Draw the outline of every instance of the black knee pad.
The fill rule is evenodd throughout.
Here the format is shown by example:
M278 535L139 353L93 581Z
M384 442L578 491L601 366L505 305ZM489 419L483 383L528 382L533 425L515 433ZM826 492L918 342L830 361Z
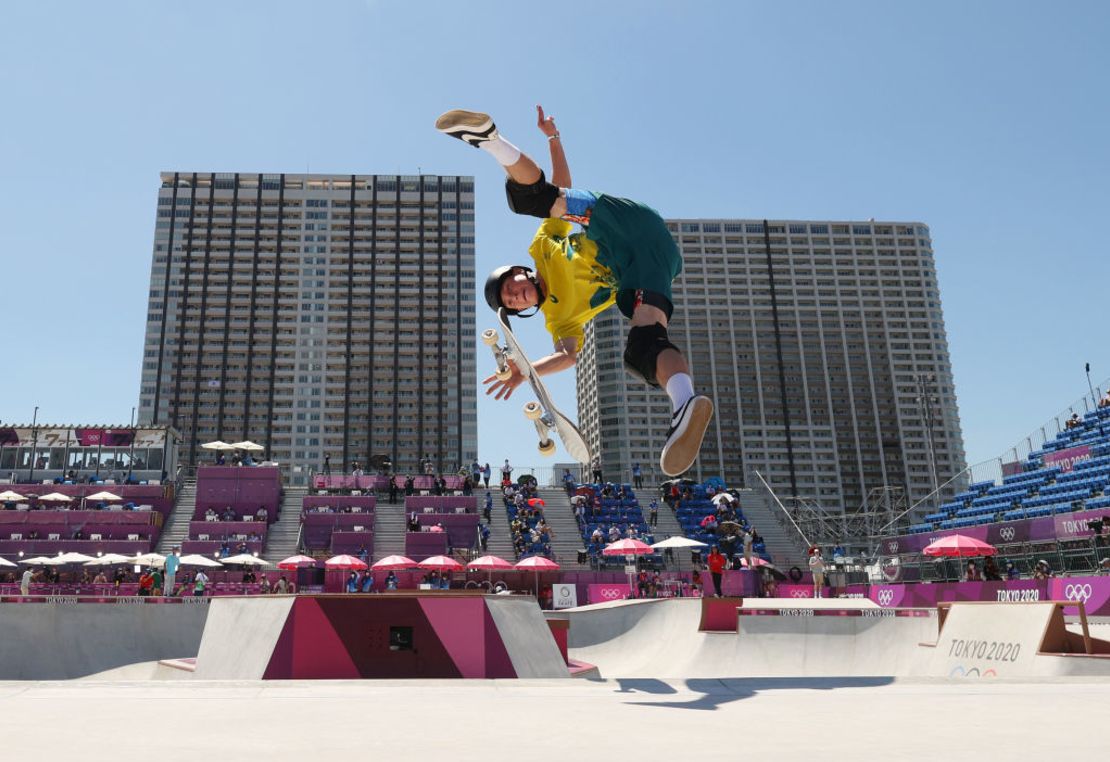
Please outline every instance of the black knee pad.
M528 185L517 183L510 178L506 179L506 193L509 207L514 213L542 218L548 218L552 206L559 195L559 189L547 181L545 176L541 169L541 176L535 183Z
M623 357L626 369L652 386L659 387L656 375L656 362L660 353L667 349L674 349L679 352L678 347L669 341L667 330L660 322L649 326L635 326L630 329L625 351Z

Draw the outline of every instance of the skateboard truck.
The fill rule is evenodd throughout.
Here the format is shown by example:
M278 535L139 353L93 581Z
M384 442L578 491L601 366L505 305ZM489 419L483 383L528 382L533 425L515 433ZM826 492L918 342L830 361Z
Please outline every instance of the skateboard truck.
M506 350L498 345L499 339L497 331L493 329L488 329L483 331L481 338L484 344L490 347L493 353L497 368L494 374L499 381L506 381L512 376L512 370L508 364L508 355Z
M544 414L542 409L536 401L530 401L523 406L524 416L533 422L540 439L538 446L540 454L544 456L554 455L556 443L547 436L548 431L554 429L554 421Z

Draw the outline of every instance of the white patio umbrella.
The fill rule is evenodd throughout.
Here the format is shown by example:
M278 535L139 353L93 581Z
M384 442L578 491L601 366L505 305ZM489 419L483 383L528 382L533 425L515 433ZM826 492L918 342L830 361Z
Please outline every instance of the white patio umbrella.
M130 562L132 558L120 554L108 553L89 561L85 562L84 566L105 566Z
M165 556L152 552L140 554L131 557L127 557L126 563L130 564L151 566L158 565L165 561Z
M716 504L723 502L727 502L731 503L734 499L732 495L728 493L723 492L717 494L713 496L712 501Z
M245 439L245 441L234 443L230 446L235 449L249 451L261 451L265 449L263 446Z
M0 558L0 567L15 567L18 565L6 559Z
M200 445L202 449L214 450L219 451L236 449L234 446L218 440Z
M55 492L39 496L39 502L72 502L73 497L60 493Z
M24 496L11 490L0 492L0 501L5 502L9 502L20 501L26 499Z
M675 536L650 545L654 549L670 549L693 548L702 548L707 547L707 543L702 542L682 536Z
M25 564L46 564L52 561L52 558L44 557L40 556L26 559L21 559L18 563Z
M93 557L77 552L67 552L55 557L54 562L55 565L61 565L71 563L85 563L92 560L97 560Z
M199 554L189 554L179 558L179 565L185 566L219 567L224 565L218 561Z
M106 491L102 491L91 495L87 495L86 500L101 501L115 501L122 500L123 498L113 493Z
M221 563L225 565L232 564L236 564L260 566L269 566L273 564L260 558L247 554L241 554L221 559Z

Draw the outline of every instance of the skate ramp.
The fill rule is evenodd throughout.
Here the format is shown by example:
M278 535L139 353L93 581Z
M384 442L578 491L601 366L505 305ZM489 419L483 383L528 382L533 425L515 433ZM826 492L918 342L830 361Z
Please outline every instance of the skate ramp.
M1060 602L1014 603L984 603L964 602L942 606L940 632L931 651L927 674L936 677L961 678L1018 678L1074 676L1110 676L1110 641L1093 636L1082 611L1078 622L1069 626L1065 621L1065 604Z
M206 599L197 604L161 603L122 598L116 603L41 602L0 604L0 680L59 680L85 677L134 664L196 655L209 610Z
M699 632L702 600L693 598L607 603L563 612L569 620L568 655L575 660L596 665L603 678L641 677L662 678L886 676L923 673L929 657L917 644L937 638L936 617L928 615L900 616L894 610L876 610L871 602L852 600L752 600L750 609L738 608L736 632Z

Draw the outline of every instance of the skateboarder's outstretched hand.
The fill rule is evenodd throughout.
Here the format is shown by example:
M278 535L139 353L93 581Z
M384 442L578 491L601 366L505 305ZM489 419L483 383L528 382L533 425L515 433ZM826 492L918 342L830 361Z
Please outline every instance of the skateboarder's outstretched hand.
M545 136L549 138L559 134L553 117L545 115L542 105L537 105L537 126Z
M507 364L513 373L507 380L503 381L498 380L495 375L491 375L483 380L483 384L489 385L486 391L487 395L494 394L496 400L508 399L516 388L526 379L520 372L515 364L510 359Z

